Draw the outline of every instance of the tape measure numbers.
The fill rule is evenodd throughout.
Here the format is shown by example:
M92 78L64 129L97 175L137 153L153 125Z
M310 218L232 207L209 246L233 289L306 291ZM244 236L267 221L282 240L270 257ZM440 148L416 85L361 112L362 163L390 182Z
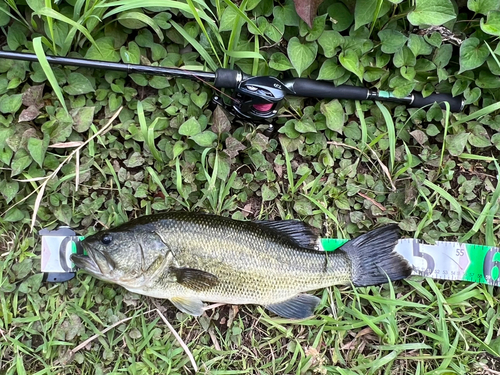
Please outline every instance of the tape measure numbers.
M487 246L468 244L462 244L455 242L438 241L434 245L430 245L423 243L416 239L401 239L396 246L395 250L409 261L413 268L413 275L416 275L438 279L475 282L497 286L500 286L500 248ZM333 251L344 244L348 240L322 239L321 242L325 251Z

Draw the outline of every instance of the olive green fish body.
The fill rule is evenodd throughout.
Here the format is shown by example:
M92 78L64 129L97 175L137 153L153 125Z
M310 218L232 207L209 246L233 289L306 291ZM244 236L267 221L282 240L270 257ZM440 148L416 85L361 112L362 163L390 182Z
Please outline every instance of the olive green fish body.
M316 297L300 293L339 284L354 283L360 285L373 282L380 283L387 281L386 276L380 277L381 270L363 267L372 254L360 254L356 240L351 241L333 253L320 251L318 238L307 225L297 221L267 221L261 222L239 221L219 216L190 213L176 212L149 216L137 219L111 230L105 231L85 239L83 243L90 256L86 263L76 256L75 263L100 278L117 283L131 291L157 298L168 298L182 310L195 315L202 314L202 301L236 304L260 304L283 316L294 318L304 317L314 309L319 301ZM398 237L393 227L371 235L358 241L362 248L367 240L375 247L384 247L387 259L381 259L384 271L395 279L407 276L409 267L405 260L392 251ZM376 272L376 278L370 277L370 272ZM377 263L375 258L367 263Z

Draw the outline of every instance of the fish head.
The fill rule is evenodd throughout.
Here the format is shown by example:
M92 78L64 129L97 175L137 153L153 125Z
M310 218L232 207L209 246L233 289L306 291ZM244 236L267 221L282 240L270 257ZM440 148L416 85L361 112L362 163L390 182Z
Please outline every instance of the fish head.
M132 286L136 287L147 281L148 277L163 263L167 247L162 240L154 231L139 227L130 228L125 225L114 229L105 230L85 238L82 242L82 246L87 255L81 255L73 254L71 258L75 265L98 279L119 284L125 286Z

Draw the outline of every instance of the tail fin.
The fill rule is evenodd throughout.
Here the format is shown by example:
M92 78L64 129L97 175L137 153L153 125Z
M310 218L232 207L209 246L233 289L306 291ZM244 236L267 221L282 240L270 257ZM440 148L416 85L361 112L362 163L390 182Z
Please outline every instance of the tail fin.
M382 284L388 282L388 277L393 281L403 279L409 276L412 272L412 268L408 261L394 250L400 236L399 227L395 224L390 224L366 233L348 242L339 249L345 252L352 262L353 285L358 286L366 286Z

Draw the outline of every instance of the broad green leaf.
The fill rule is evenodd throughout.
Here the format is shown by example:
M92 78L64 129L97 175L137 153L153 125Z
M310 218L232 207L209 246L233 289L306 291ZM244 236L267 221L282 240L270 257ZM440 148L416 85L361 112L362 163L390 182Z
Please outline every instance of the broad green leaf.
M308 68L314 61L316 57L318 48L316 42L302 44L297 37L293 37L288 43L287 52L289 58L299 77L301 76L302 72Z
M271 201L275 199L278 196L278 192L276 188L270 188L267 184L263 184L265 185L262 185L262 197L263 201Z
M319 45L323 48L324 53L325 57L330 58L336 55L338 47L342 44L344 39L340 33L336 31L331 30L327 30L322 33L318 40Z
M140 64L140 57L141 55L139 46L133 41L132 41L128 43L128 48L124 46L123 45L120 49L120 56L123 62L125 63L136 64Z
M23 220L25 216L23 212L19 208L15 207L14 208L9 210L3 217L3 221L4 220L8 222L15 222Z
M334 99L328 103L322 103L320 108L321 112L326 118L326 124L329 129L337 132L341 134L343 133L343 127L345 123L345 115L344 110L341 104L338 99Z
M491 143L489 135L485 128L476 122L471 122L469 126L469 130L471 131L468 141L472 146L479 148L483 148L491 146Z
M140 152L133 152L128 159L124 161L125 166L129 168L133 168L141 166L143 166L145 160L142 153Z
M463 79L457 79L453 85L452 90L452 95L455 96L460 95L467 89L471 82L471 81Z
M415 86L415 83L403 77L397 76L390 80L389 85L394 91L393 92L394 96L399 97L397 98L402 98L410 94L413 90Z
M473 89L467 88L464 92L464 96L465 100L464 104L466 105L474 103L481 97L481 89L478 87L471 88Z
M19 94L11 95L6 94L0 97L0 112L6 114L10 113L14 113L18 111L22 104L22 94Z
M296 129L295 131L295 126L297 122L297 120L293 119L287 121L284 126L281 126L278 130L279 133L285 134L288 138L293 139L297 139L300 135L300 134Z
M189 147L185 142L181 141L177 141L174 145L173 150L173 157L174 159L181 155L183 151L189 148Z
M158 25L160 27L165 30L166 30L172 27L168 21L172 18L172 15L169 13L165 12L161 12L161 13L156 14L153 18Z
M68 81L68 85L62 88L64 91L70 95L80 95L95 91L93 86L90 80L84 74L74 72L69 74Z
M7 4L3 2L1 2L0 5L0 27L6 26L10 22L11 18L9 11L9 8Z
M213 143L213 142L217 140L217 135L211 131L207 130L197 134L190 137L190 139L197 143L199 146L206 147L212 147Z
M90 47L85 55L86 59L107 61L114 62L120 62L120 53L115 49L114 44L114 39L111 37L103 37L95 41L95 46L94 44Z
M465 71L474 69L482 65L486 60L490 53L486 45L480 42L480 40L474 37L472 37L467 39L461 44L460 49L460 56L459 60L460 64L460 73Z
M428 55L432 53L432 46L429 45L422 36L414 34L409 34L408 46L416 57L419 55Z
M299 26L300 20L298 15L292 2L287 2L284 6L280 5L276 5L273 10L273 14L275 19L277 18L281 19L286 26Z
M202 108L206 103L208 98L208 94L205 92L201 92L200 94L192 93L191 92L190 97L192 101L197 107Z
M396 52L402 48L406 42L407 42L408 38L398 31L391 29L384 29L378 33L379 38L381 41L381 51L387 54L392 54Z
M64 142L71 134L72 130L72 122L69 122L53 120L52 121L48 121L43 124L41 129L43 133L47 133L50 137L50 140L54 143Z
M19 149L14 155L14 157L11 164L12 171L10 176L14 176L18 175L26 169L32 162L32 158L25 149Z
M238 15L237 11L233 8L231 7L227 7L224 11L220 20L220 24L219 31L223 32L224 31L230 31L233 29L236 19Z
M336 2L329 6L327 11L329 16L332 20L332 24L331 27L333 31L342 32L350 27L354 19L352 12L341 2Z
M488 12L487 16L487 20L488 21L484 22L484 18L481 18L480 23L481 30L486 33L494 36L499 37L500 35L500 11L495 10L493 11Z
M403 77L409 81L413 81L416 75L416 71L415 71L414 67L410 66L403 66L400 68L400 72Z
M491 137L491 141L494 146L499 150L500 150L500 133L496 133Z
M289 60L284 54L280 52L277 52L272 55L271 56L269 64L270 67L278 71L285 71L293 68L293 67Z
M10 182L4 179L0 181L0 191L5 200L7 204L11 202L16 196L19 190L19 182L15 181L10 181Z
M448 65L453 53L453 46L450 44L446 44L436 49L432 62L435 64L437 68L443 68Z
M352 49L348 49L339 55L339 60L343 67L349 71L353 73L363 82L364 67L360 64L360 60L356 52Z
M416 6L414 10L409 13L407 17L410 23L415 26L428 25L438 26L456 18L455 10L450 0L416 0Z
M201 126L199 122L193 117L191 117L191 118L184 122L179 128L179 134L190 137L195 135L201 132Z
M394 65L399 68L403 66L412 67L416 64L416 59L412 51L406 46L404 46L404 47L396 52L393 59Z
M15 25L8 28L7 38L7 42L10 49L14 51L18 49L20 46L24 46L27 40L26 36L23 32L20 27L16 27L15 28L16 24L13 24ZM1 9L0 12L1 14Z
M464 150L468 139L470 134L468 133L463 132L455 135L447 135L446 138L446 147L450 154L454 156L457 156L463 153Z
M313 25L314 26L310 29L306 28L308 34L307 34L305 39L310 42L313 41L317 40L323 32L325 28L325 23L327 15L328 14L323 14L325 15L319 16L314 18Z
M316 133L316 128L312 120L308 118L304 118L300 120L298 120L295 124L295 130L300 133Z
M489 11L496 10L500 9L500 2L497 0L468 0L467 5L470 10L476 13L478 13L486 15Z
M264 32L264 35L269 38L274 42L276 43L280 41L283 37L283 35L285 31L285 26L282 20L278 18L277 20L276 17L270 25L268 22L268 25Z
M336 61L332 58L325 60L320 69L317 79L320 80L334 80L338 79L343 76L346 72L345 68L335 62Z
M84 132L88 130L92 124L94 116L95 107L79 107L81 108L76 108L70 111L70 115L72 116L73 120L73 127L76 131L80 133Z
M33 160L42 168L45 155L49 142L49 137L45 135L44 139L32 138L28 140L27 148Z

